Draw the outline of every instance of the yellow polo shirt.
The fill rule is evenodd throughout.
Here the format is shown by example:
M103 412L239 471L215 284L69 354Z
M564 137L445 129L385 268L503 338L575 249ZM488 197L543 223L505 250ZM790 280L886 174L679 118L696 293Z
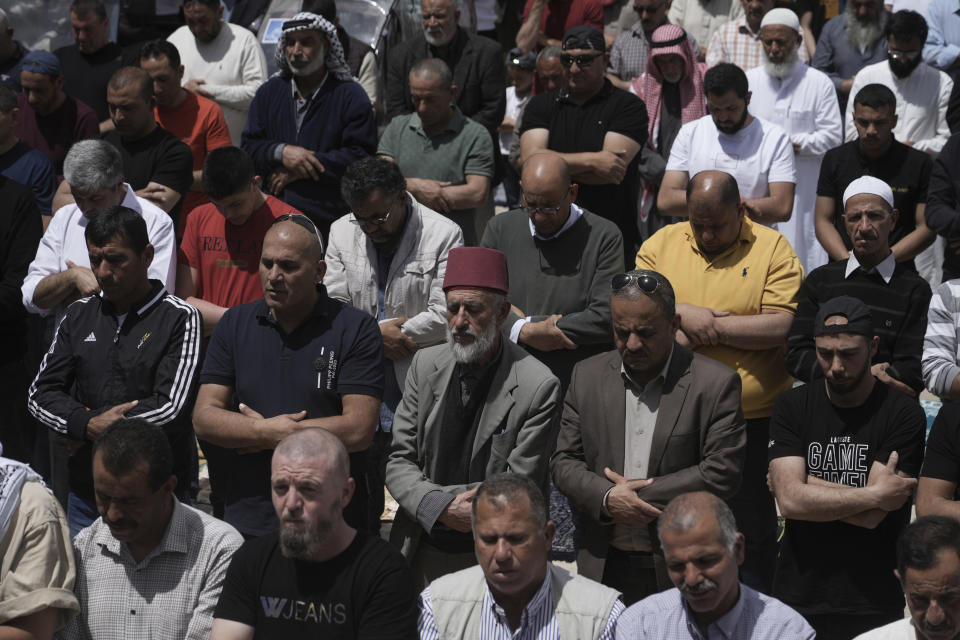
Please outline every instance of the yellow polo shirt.
M779 232L743 218L738 242L710 261L699 249L688 221L668 225L644 242L637 255L636 268L658 271L666 277L674 288L677 303L686 303L728 312L732 315L756 315L767 309L795 313L797 308L797 294L803 279L802 265L786 239ZM742 380L742 407L746 419L770 417L776 396L794 383L785 366L786 341L781 348L762 350L744 350L726 346L700 347L696 351L721 362L738 372Z

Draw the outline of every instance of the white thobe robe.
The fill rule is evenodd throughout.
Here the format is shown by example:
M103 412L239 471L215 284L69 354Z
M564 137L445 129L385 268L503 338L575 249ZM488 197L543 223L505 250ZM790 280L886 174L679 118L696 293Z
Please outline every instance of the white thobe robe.
M774 226L785 236L800 259L807 273L827 262L827 253L816 238L814 224L814 207L822 157L830 149L839 145L842 140L842 125L840 109L833 84L828 75L799 62L790 73L782 79L771 76L762 65L747 72L749 87L752 94L748 110L754 115L778 124L785 129L795 149L796 185L793 212L789 221L778 223Z

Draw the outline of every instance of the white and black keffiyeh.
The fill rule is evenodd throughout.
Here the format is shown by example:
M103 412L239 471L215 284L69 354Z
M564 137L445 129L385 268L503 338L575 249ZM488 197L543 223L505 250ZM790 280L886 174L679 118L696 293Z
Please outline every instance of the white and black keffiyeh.
M42 482L41 477L27 465L11 459L0 457L0 540L5 536L19 505L22 486L26 481L33 481ZM2 453L2 446L0 446L0 453Z
M281 36L275 51L275 60L280 73L285 77L290 77L292 73L285 52L286 35L295 31L310 30L315 30L325 34L328 43L327 54L324 62L326 70L341 81L350 81L355 79L350 72L345 60L345 56L334 25L321 16L313 13L301 12L283 23Z

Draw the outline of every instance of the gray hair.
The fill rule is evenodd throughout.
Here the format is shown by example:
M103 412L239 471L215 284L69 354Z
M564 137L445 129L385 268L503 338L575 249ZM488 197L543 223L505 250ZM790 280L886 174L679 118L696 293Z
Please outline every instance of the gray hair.
M663 543L663 531L667 529L679 532L687 531L698 525L706 515L702 509L706 506L711 507L719 526L720 540L725 547L732 553L736 544L738 531L735 518L731 510L723 500L708 492L701 491L681 494L672 499L663 511L658 521L658 536L662 547Z
M483 481L478 488L472 504L472 517L475 524L477 514L478 504L482 497L499 509L515 503L519 496L527 496L530 506L529 518L536 524L538 529L543 529L548 519L548 506L544 495L540 487L529 477L508 472L494 475Z
M70 149L64 161L64 177L74 192L89 193L100 189L117 187L124 180L122 158L120 153L113 145L103 140L88 139L75 143Z
M554 45L550 45L541 50L537 56L536 62L539 63L542 61L559 58L562 53L562 49L558 46Z
M447 88L453 85L453 76L449 66L442 60L438 58L426 58L418 62L412 67L409 75L419 77L427 75L435 75L443 87Z
M674 290L668 279L658 272L651 270L639 269L627 272L625 275L632 278L629 284L618 290L612 292L613 297L635 300L643 296L650 298L659 306L668 320L672 320L676 313L676 302ZM657 281L658 285L655 291L648 293L638 286L637 279L644 276L652 277Z

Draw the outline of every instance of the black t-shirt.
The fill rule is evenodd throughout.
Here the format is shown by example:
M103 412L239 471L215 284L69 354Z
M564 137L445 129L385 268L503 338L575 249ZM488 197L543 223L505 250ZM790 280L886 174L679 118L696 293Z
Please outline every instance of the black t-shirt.
M960 486L960 403L948 402L943 404L932 425L927 443L925 456L920 476L932 478L954 483Z
M181 194L181 198L170 212L171 217L176 221L185 195L193 181L193 157L190 148L173 134L158 125L151 133L137 140L124 140L116 130L105 133L102 138L109 142L121 152L125 180L135 191L146 187L149 182L154 182L170 188Z
M606 80L601 92L579 106L568 97L565 88L535 95L524 110L520 134L532 129L546 128L549 132L548 149L562 153L596 152L602 150L606 133L613 132L627 136L643 146L648 138L648 117L643 101L631 93L614 87ZM627 168L625 178L620 184L580 185L577 204L596 214L616 222L624 237L624 251L631 255L628 264L632 264L639 236L636 224L636 206L639 184L637 169L640 156L639 152Z
M111 42L94 53L86 54L80 52L75 45L64 46L54 52L60 61L64 78L64 89L67 94L90 106L96 113L100 122L109 119L106 91L109 80L118 69L125 64L137 66L139 60L124 60L121 47Z
M360 531L346 550L331 560L319 563L296 560L282 556L277 533L246 541L234 555L226 575L214 618L233 620L256 628L254 639L277 640L315 639L334 640L361 638L368 640L392 639L407 640L417 637L417 596L412 573L400 553L380 538Z
M897 450L899 457L898 469L912 476L917 476L922 462L926 422L924 412L915 400L878 381L864 405L852 408L838 408L830 402L823 382L816 382L781 393L775 405L770 426L769 458L803 456L808 474L830 482L856 487L865 487L873 462L886 463L891 452ZM909 520L911 507L909 502L900 510L890 513L872 530L838 521L822 522L787 519L772 594L803 614L900 614L904 607L902 590L893 573L896 563L896 539Z
M834 224L848 250L852 249L852 244L847 234L843 221L843 192L852 181L865 175L874 176L889 184L893 191L895 208L899 211L899 217L889 239L891 247L916 228L915 210L918 203L925 203L932 165L930 156L895 140L884 155L874 160L868 158L860 151L858 141L854 140L830 150L823 157L816 195L833 198L835 203Z

